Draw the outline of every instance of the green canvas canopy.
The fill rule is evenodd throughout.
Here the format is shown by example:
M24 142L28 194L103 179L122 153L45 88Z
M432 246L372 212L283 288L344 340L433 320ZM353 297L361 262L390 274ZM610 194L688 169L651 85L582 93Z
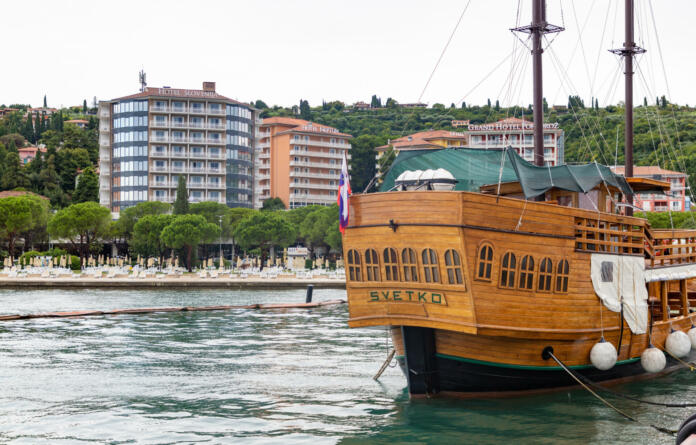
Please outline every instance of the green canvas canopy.
M381 186L379 191L388 191L394 188L396 180L400 174L406 171L443 168L451 173L458 182L454 190L471 191L478 191L481 186L494 183L519 181L526 198L533 198L543 194L550 189L555 188L570 191L586 193L603 182L610 186L618 188L625 194L631 193L631 189L624 177L613 173L608 167L596 163L581 165L566 165L551 167L541 167L533 165L521 158L513 148L501 150L460 149L425 150L401 152L394 161Z

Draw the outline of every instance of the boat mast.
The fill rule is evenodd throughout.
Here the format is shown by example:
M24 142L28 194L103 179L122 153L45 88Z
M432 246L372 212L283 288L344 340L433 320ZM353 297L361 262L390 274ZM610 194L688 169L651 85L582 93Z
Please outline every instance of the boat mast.
M534 132L534 164L538 166L544 166L544 149L543 126L543 91L542 58L543 51L542 44L542 31L546 21L546 7L545 0L533 0L532 25L532 40L533 76L533 110Z
M623 48L615 49L609 51L624 58L625 74L625 163L624 176L627 178L633 177L633 58L635 54L643 54L646 50L636 45L634 41L634 0L625 0L625 39ZM633 195L632 193L625 197L629 206L626 207L626 216L633 216Z
M532 45L531 52L533 60L533 110L534 132L534 164L538 166L544 166L544 148L543 115L543 82L542 59L543 50L542 43L542 36L549 33L563 32L564 28L547 23L546 18L546 0L532 0L532 21L530 25L511 29L512 32L518 32L530 34L532 38Z

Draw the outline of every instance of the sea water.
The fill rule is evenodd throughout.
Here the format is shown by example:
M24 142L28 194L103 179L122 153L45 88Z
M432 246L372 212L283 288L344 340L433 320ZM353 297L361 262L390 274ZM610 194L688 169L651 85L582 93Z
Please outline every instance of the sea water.
M306 309L164 313L0 322L0 443L29 444L141 443L146 444L205 443L419 444L434 443L509 444L604 444L611 443L672 444L674 438L625 420L582 390L500 400L409 400L403 375L398 367L388 368L378 382L372 379L391 348L384 329L348 329L346 305ZM304 302L304 290L263 291L211 290L42 290L0 291L0 314L164 306L228 305L267 302ZM696 401L696 374L685 370L660 379L618 387L621 391L652 400L677 402ZM696 409L659 408L620 400L611 401L644 422L675 428ZM314 290L315 301L346 297L343 290Z

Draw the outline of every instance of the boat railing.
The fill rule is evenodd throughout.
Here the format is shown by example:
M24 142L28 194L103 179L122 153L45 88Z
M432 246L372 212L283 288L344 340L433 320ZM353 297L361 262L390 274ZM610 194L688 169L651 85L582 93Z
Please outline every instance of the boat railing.
M644 255L646 234L644 225L636 224L630 222L614 221L598 218L575 217L575 228L576 250L588 252L623 254Z
M696 263L696 230L690 229L653 229L652 234L654 239L652 245L652 249L654 253L650 258L650 266L664 266L680 264Z

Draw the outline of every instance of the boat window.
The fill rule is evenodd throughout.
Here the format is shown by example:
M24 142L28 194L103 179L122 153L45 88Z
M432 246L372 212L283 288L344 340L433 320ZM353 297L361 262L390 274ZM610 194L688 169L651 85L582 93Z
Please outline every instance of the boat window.
M365 267L367 275L367 281L380 281L379 266L379 262L377 252L373 249L367 249L365 253Z
M395 249L391 248L385 248L383 254L384 263L385 271L385 280L390 281L399 281L398 269L397 254Z
M545 258L540 262L538 285L538 291L550 291L553 272L553 261L549 258Z
M422 259L425 281L426 282L433 282L437 283L440 282L439 278L438 265L438 261L436 252L432 249L424 249L422 252Z
M486 280L490 281L491 277L492 266L493 256L493 247L489 244L483 244L479 250L478 260L477 279Z
M534 282L534 259L531 255L527 255L522 258L520 262L519 281L519 288L532 290Z
M352 281L362 281L361 269L360 264L361 264L360 255L357 250L349 250L347 258L349 275L349 279Z
M403 277L404 281L418 282L417 263L416 254L414 250L410 248L405 248L402 252Z
M500 287L515 288L515 276L517 264L515 255L511 252L507 252L503 257L501 266L500 281Z
M564 259L559 262L557 266L556 277L556 292L567 292L568 287L569 271L569 265L568 261Z
M453 249L445 251L445 260L448 280L450 284L463 284L463 279L461 267L461 262L460 257L457 251Z

